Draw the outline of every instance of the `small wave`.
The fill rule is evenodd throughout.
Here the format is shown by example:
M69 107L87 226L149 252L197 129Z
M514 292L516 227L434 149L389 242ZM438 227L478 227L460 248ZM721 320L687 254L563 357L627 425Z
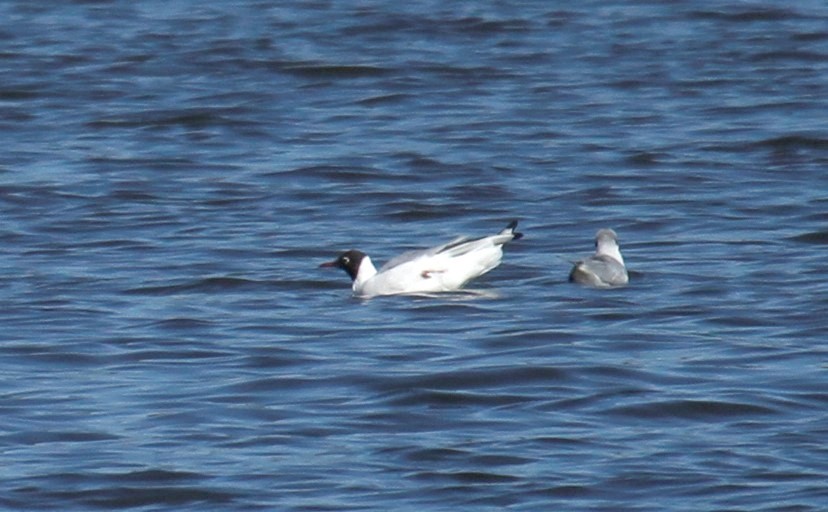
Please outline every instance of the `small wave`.
M35 99L42 95L38 90L18 89L0 89L0 100L5 101L18 101Z
M447 481L459 484L494 484L515 482L520 480L517 476L478 471L426 471L413 474L412 477L416 479L432 481Z
M690 14L690 17L705 20L719 20L729 22L751 23L754 22L770 22L777 23L783 20L797 19L801 16L794 10L768 6L764 7L747 8L729 11L725 10L711 11L713 10L696 11Z
M402 93L392 93L390 94L386 94L368 97L357 101L356 104L367 107L370 107L382 105L391 105L400 103L411 97L411 95Z
M253 126L255 122L241 119L249 116L235 108L221 107L223 108L203 107L201 108L177 109L135 112L117 116L104 117L86 122L88 128L99 130L150 127L156 127L160 128L176 126L180 126L190 129L200 129L216 126L234 127L245 126Z
M209 326L212 322L191 318L178 317L162 320L154 324L157 326L170 329L180 329L187 330L199 327Z
M157 506L168 507L182 506L187 504L208 502L213 504L231 502L237 495L228 492L218 491L207 486L203 487L156 486L143 486L137 487L112 487L101 489L92 489L84 491L78 491L74 493L77 501L92 507L109 509L120 508L140 508Z
M474 399L484 391L499 388L503 389L513 386L558 382L569 378L569 373L558 368L542 367L514 367L505 366L492 368L477 368L398 378L391 376L377 376L372 379L376 389L385 395L398 396L403 402L408 402L417 396L432 398L436 400L446 399L453 400L464 396ZM458 394L454 398L445 396L445 393ZM522 396L517 400L523 400Z
M511 406L531 400L530 397L515 394L483 393L472 393L463 391L427 390L413 390L398 398L390 401L393 406L419 406L426 405L434 409L453 409L458 407L479 406L488 407Z
M806 233L798 235L788 238L788 240L796 242L809 244L820 245L824 245L828 244L828 231L814 231L812 232Z
M28 446L50 443L76 443L95 442L115 440L119 439L118 436L101 432L87 431L25 431L2 437L5 442L11 442L17 444L30 445Z
M670 418L677 418L706 421L719 419L723 420L738 417L776 414L777 411L769 407L741 403L701 400L673 400L666 401L617 407L611 410L610 414L645 419Z
M210 293L236 291L243 289L247 289L254 286L258 286L259 282L242 278L222 277L211 277L192 282L168 285L138 287L126 290L124 293L131 295L170 295L184 293Z
M763 140L756 143L756 147L769 147L775 150L793 151L794 150L828 150L828 139L808 136L804 135L785 135Z
M282 70L287 73L306 78L336 78L345 79L354 78L375 77L385 75L388 71L387 69L375 66L367 65L340 65L318 64L301 64L299 65L291 65L283 67Z

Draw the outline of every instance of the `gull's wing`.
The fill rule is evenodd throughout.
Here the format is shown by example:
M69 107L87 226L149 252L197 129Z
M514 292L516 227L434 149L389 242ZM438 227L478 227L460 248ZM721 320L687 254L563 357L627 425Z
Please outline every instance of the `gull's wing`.
M401 265L421 258L435 255L445 251L448 248L459 244L468 239L465 237L458 237L448 243L434 247L426 249L415 250L407 251L393 258L384 264L379 270L380 273Z
M595 255L576 263L573 269L574 279L578 281L578 273L587 281L597 285L609 285L613 286L627 283L627 274L623 265L611 257L604 255Z
M461 256L485 246L500 246L514 239L522 238L522 234L515 231L518 221L513 221L507 227L497 234L471 239L464 236L460 236L445 244L427 249L408 251L390 260L380 268L380 272L386 271L403 264L422 258L440 255L452 258Z

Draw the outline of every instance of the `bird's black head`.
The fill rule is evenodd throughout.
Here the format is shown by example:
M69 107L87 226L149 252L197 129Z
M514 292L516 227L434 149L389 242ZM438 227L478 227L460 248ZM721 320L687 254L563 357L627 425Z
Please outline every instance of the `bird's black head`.
M321 264L320 267L335 267L343 269L348 273L352 280L355 280L357 276L361 262L365 256L365 254L357 250L350 250L343 253L335 260Z

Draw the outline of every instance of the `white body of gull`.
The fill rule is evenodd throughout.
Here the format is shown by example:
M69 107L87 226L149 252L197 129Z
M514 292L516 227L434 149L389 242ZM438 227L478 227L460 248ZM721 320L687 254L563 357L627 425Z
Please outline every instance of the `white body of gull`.
M625 286L628 282L628 274L619 248L617 234L611 229L602 229L597 232L595 240L595 254L583 260L576 262L570 273L569 281L602 288Z
M380 295L423 294L458 290L471 280L492 270L500 264L503 255L502 246L523 235L515 231L518 221L514 221L498 234L474 239L461 237L442 245L427 249L406 252L389 261L378 270L366 254L357 250L350 250L342 254L334 261L323 263L320 267L337 267L346 271L351 278L354 295L367 298Z

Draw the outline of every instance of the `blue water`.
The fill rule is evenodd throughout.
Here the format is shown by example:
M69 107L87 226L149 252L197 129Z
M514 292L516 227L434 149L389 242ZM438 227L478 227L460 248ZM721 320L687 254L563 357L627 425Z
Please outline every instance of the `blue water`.
M822 1L374 2L142 2L108 1L37 2L15 0L0 3L0 455L0 508L11 510L363 510L818 511L828 503L828 258L828 6ZM515 218L526 237L509 245L502 266L470 285L474 294L355 300L345 273L316 268L345 248L360 248L380 263L405 250L498 231ZM627 288L600 292L567 283L570 260L591 253L593 233L603 226L617 230L632 278Z

